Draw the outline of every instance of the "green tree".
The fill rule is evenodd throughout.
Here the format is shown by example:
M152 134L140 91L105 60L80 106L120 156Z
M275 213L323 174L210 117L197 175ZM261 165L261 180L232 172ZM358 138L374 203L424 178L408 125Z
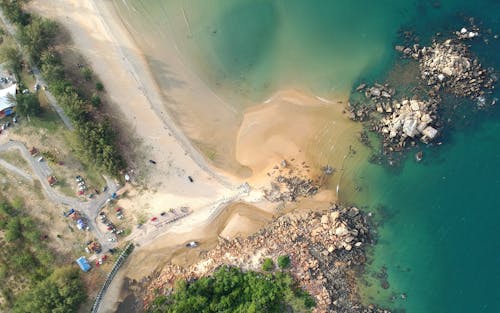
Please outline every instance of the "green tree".
M278 265L281 269L285 269L289 267L291 262L290 257L287 255L281 255L283 256L279 256L277 260Z
M101 104L101 99L98 95L94 94L91 98L91 102L94 107L99 107Z
M262 265L262 269L265 271L272 271L275 267L274 262L269 258L265 258Z
M14 46L3 46L0 50L0 56L2 59L5 65L6 69L12 72L17 76L19 76L19 74L22 68L22 55L18 48Z
M29 24L24 27L20 28L19 36L19 40L26 50L31 60L36 64L38 64L43 53L49 46L53 41L57 33L57 25L55 22L39 17L34 17Z
M40 59L41 67L41 71L44 77L49 83L49 84L53 84L60 81L64 79L65 76L63 67L60 56L56 53L52 51L44 51L41 55Z
M266 274L253 272L243 272L235 267L222 266L210 277L204 277L190 283L183 281L177 283L173 294L167 296L161 295L153 301L148 311L150 313L199 312L209 313L214 312L230 313L235 312L245 313L252 312L258 313L263 312L271 313L292 312L310 312L309 308L304 304L309 295L297 287L291 276L287 273Z
M16 95L15 101L16 103L16 112L21 115L25 116L29 115L33 116L37 116L42 112L40 104L38 98L36 94L32 94L28 93L30 94L20 94Z
M86 298L85 289L79 277L79 273L70 267L57 268L49 277L39 283L32 289L18 297L15 302L12 311L14 313L49 312L59 313L72 312L76 312L81 304Z
M11 1L2 0L0 3L3 9L5 14L12 22L22 26L26 25L30 22L31 16L30 14L23 11L21 6L23 1L21 0L9 0Z
M104 89L104 85L100 82L96 82L96 90L99 91L103 91Z

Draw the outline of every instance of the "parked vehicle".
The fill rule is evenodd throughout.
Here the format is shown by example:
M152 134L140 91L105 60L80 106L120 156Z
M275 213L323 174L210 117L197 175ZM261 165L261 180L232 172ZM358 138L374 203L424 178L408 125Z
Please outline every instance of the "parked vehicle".
M187 243L186 246L186 247L191 248L197 247L199 244L199 243L195 241L191 241Z

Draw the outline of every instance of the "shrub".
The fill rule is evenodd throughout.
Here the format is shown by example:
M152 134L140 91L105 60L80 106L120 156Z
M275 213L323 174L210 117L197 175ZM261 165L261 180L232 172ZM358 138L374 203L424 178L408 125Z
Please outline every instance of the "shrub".
M94 107L99 107L101 104L101 100L99 96L95 94L91 97L91 102Z
M268 258L265 258L262 265L262 269L265 271L272 271L275 267L274 263L273 263L272 259Z
M81 70L81 72L83 76L86 81L90 81L92 78L92 71L91 69L87 67L83 67Z
M98 91L102 91L104 90L104 86L101 82L97 82L96 85L96 90Z
M285 269L289 267L290 265L290 257L287 255L281 255L283 256L279 256L277 260L278 265L281 269Z

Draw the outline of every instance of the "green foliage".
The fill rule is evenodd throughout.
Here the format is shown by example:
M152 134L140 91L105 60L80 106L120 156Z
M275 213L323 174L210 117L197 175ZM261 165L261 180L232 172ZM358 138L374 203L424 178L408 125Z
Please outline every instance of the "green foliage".
M81 304L86 298L83 285L79 278L79 274L76 270L69 267L65 267L57 269L47 278L37 284L34 288L20 296L15 302L12 311L14 313L49 312L76 312Z
M279 256L277 260L278 265L281 269L285 269L289 267L291 262L290 257L287 255L281 255L283 256Z
M0 50L0 57L1 57L6 69L12 72L18 77L20 73L22 68L22 55L18 48L15 46L3 46Z
M50 82L54 82L58 81L63 80L65 76L64 73L64 69L61 62L59 55L52 51L44 51L41 55L40 60L41 70L46 80Z
M0 5L2 8L4 13L12 22L21 26L27 25L30 21L31 17L29 13L24 12L22 9L22 0L0 0Z
M89 164L95 165L118 177L119 172L125 167L125 162L118 150L116 143L116 134L109 122L98 109L101 103L100 97L94 96L90 99L84 97L77 91L71 82L66 79L66 74L61 58L54 50L52 45L58 30L57 24L49 20L23 13L21 1L13 0L0 0L0 5L9 19L17 24L19 40L33 62L40 66L41 72L48 84L50 89L58 102L72 121L75 127L78 140L73 149L78 152L78 156ZM19 98L18 109L20 114L34 114L38 112L39 105L29 96ZM85 67L81 70L86 80L90 80L92 76L92 69ZM96 90L103 90L104 86L100 82L96 84ZM13 59L16 55L12 51L8 51Z
M81 72L83 76L86 81L90 81L92 78L92 71L91 69L87 67L83 67L81 70Z
M270 274L265 274L253 272L245 272L233 267L223 266L210 277L203 277L191 283L184 281L178 282L173 293L168 296L163 295L156 298L149 309L149 313L198 312L225 312L229 313L236 312L293 312L309 312L305 304L308 295L298 288L289 274L282 273Z
M104 89L104 85L100 82L96 82L95 87L96 85L96 90L99 91L103 91Z
M27 116L28 115L32 116L36 116L40 115L42 111L41 108L37 95L35 94L27 93L29 94L17 94L16 97L16 104L17 102L16 111L17 113L23 116Z
M11 217L7 223L6 228L5 236L5 240L8 242L12 242L17 240L22 237L21 236L21 225L18 217Z
M53 270L58 265L54 263L54 256L45 246L43 242L35 220L28 216L22 214L23 204L22 200L17 200L10 203L3 201L0 194L0 221L7 221L0 225L0 230L4 232L5 241L0 246L3 252L0 256L0 287L2 294L7 296L6 301L0 309L3 313L5 307L10 312L76 312L79 305L85 298L85 291L79 278L77 270L69 268L60 268ZM23 281L22 290L15 282Z
M33 17L30 23L19 29L19 40L25 49L31 59L35 64L39 63L42 53L49 48L57 33L57 29L58 27L56 23L50 20L39 17Z
M269 258L265 258L262 265L262 269L265 271L272 271L275 267L274 262Z
M98 95L94 94L91 98L91 102L94 107L99 107L101 104L101 99Z

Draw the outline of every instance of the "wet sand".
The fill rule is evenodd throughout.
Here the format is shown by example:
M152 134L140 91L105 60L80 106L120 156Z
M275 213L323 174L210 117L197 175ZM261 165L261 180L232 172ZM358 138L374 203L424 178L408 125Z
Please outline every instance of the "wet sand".
M236 185L244 181L236 177L244 177L258 189L269 183L266 173L283 159L294 159L306 162L314 169L310 174L315 175L320 167L327 164L337 169L331 180L331 185L336 186L341 179L343 165L351 146L356 144L360 126L348 120L343 111L346 95L337 95L335 100L322 99L298 89L291 89L279 92L269 99L240 113L235 112L212 92L180 59L174 43L171 47L171 55L163 59L170 71L172 80L176 82L165 98L166 90L160 90L147 62L147 58L132 39L127 28L108 2L67 0L32 0L30 7L41 14L56 19L69 29L74 41L75 48L85 56L105 86L112 107L120 111L143 143L145 159L156 159L157 164L148 175L149 190L135 194L124 207L144 212L149 218L170 207L187 206L194 210L195 214L178 222L164 234L137 248L121 271L129 278L138 279L148 275L167 261L188 265L199 257L199 251L214 247L220 235L224 237L243 236L255 232L272 218L276 206L268 203L234 204L215 212L210 207L219 199L233 196ZM307 202L307 207L323 206L337 198L336 192L326 190ZM202 243L198 249L187 249L184 244L192 239ZM187 180L188 174L196 178L195 184ZM119 287L122 282L118 279L112 284ZM213 164L226 171L216 170ZM197 103L186 107L185 103ZM197 143L198 150L190 142ZM299 204L293 207L304 207Z

